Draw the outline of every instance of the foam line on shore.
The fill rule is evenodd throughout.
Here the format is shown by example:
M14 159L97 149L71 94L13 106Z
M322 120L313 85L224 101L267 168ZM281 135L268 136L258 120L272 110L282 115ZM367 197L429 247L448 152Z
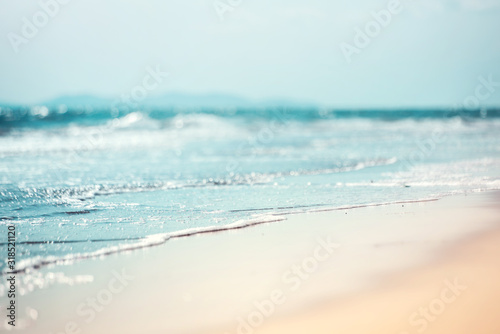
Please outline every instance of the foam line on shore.
M36 257L20 261L16 270L8 272L2 272L1 276L9 274L29 272L30 269L39 269L46 266L53 265L69 265L81 260L100 258L114 254L123 253L156 246L166 243L169 239L187 237L203 234L221 232L245 228L261 224L276 222L287 220L284 216L298 214L345 210L391 205L432 202L440 199L438 198L423 199L380 203L373 203L362 205L358 205L317 209L297 210L282 212L269 213L265 215L259 215L250 219L243 219L227 225L221 226L212 226L187 229L174 232L155 234L147 236L134 243L107 247L101 249L93 252L69 254L61 257L52 256L46 257Z

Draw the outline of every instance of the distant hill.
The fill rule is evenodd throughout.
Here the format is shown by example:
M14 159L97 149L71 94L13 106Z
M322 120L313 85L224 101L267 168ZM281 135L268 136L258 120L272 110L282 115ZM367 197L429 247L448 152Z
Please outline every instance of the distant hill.
M314 104L301 102L290 101L283 99L269 99L257 101L237 96L224 94L200 94L196 95L181 93L168 93L168 94L149 96L143 100L137 102L141 107L158 108L229 108L263 107L283 106L296 107L314 107ZM121 105L125 105L123 101L118 98L113 98L99 97L91 95L67 95L38 103L23 105L26 106L37 106L58 107L63 105L69 108L108 108L118 103L116 102L123 102ZM4 104L0 103L0 106L17 106L14 104Z
M102 97L98 97L91 95L68 95L62 96L50 100L44 101L35 105L56 106L65 105L69 107L85 106L94 107L101 107L110 105L111 99Z

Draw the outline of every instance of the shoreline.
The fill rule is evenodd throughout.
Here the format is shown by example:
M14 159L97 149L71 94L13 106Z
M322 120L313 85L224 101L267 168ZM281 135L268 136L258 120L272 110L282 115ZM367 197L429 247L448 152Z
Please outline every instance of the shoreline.
M435 201L396 204L291 215L287 220L270 224L255 225L251 228L199 235L191 238L175 238L160 246L107 257L98 260L82 261L69 266L44 267L40 272L45 279L49 273L62 272L67 278L91 275L93 281L78 285L58 284L20 297L22 304L37 312L36 320L28 313L18 315L26 326L21 332L64 332L66 327L80 329L82 333L101 333L109 332L134 333L138 331L149 333L169 332L174 333L237 333L238 319L245 319L265 300L281 300L275 290L281 290L284 301L276 304L271 315L263 318L263 324L251 328L253 332L265 331L274 326L286 326L305 317L320 305L330 305L357 299L362 300L401 275L431 267L440 261L444 263L459 247L472 241L480 235L499 228L497 201L498 191L477 194L452 196ZM125 287L117 293L111 283L115 284L120 276ZM89 298L99 301L96 310L88 303ZM294 264L302 268L302 277L295 272ZM340 245L329 252L326 245ZM48 305L50 300L57 300L59 305Z
M242 229L263 224L285 221L287 216L346 210L402 204L422 203L438 201L444 198L457 195L447 195L439 198L429 198L401 201L363 204L349 206L331 207L325 206L324 208L303 210L297 206L296 211L280 212L272 212L265 214L261 214L254 218L248 218L241 220L222 226L212 226L196 228L192 228L183 230L150 235L137 239L137 243L123 244L116 246L109 246L93 252L87 253L68 254L50 259L44 258L38 262L31 260L34 263L13 271L6 272L4 271L0 272L0 277L12 274L22 274L32 270L39 270L45 267L67 265L71 265L80 261L92 260L111 255L124 253L162 245L171 239L181 238L228 231ZM284 217L280 219L273 217Z

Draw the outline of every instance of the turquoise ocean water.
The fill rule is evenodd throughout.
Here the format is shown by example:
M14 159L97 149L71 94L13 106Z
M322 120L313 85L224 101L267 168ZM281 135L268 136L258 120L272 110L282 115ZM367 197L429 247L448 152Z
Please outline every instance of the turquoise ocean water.
M333 110L270 108L247 110L196 110L192 111L154 110L127 112L85 109L77 110L37 108L0 108L0 226L15 225L17 233L17 269L22 271L55 262L64 262L163 243L172 236L206 230L222 230L226 228L282 219L290 212L380 203L436 198L452 194L500 188L500 111L391 110L337 111ZM5 270L5 263L0 263L0 270Z

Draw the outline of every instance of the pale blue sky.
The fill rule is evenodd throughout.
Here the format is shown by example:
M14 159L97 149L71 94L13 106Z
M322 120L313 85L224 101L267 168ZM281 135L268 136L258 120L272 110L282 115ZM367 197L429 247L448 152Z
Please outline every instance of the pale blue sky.
M214 0L105 0L72 0L59 8L59 12L15 53L9 41L9 33L21 34L24 17L31 19L41 9L39 1L14 1L0 0L0 101L20 103L34 103L67 94L94 94L100 96L116 97L141 83L148 67L159 67L171 74L151 95L170 92L199 93L226 93L254 99L279 98L310 102L337 107L402 107L445 106L461 102L475 91L479 76L491 77L500 83L500 0L401 0L402 9L369 45L347 63L339 46L343 41L352 45L356 27L362 28L373 19L369 13L387 8L389 0L243 0L221 21L213 6ZM500 106L500 86L480 104Z

